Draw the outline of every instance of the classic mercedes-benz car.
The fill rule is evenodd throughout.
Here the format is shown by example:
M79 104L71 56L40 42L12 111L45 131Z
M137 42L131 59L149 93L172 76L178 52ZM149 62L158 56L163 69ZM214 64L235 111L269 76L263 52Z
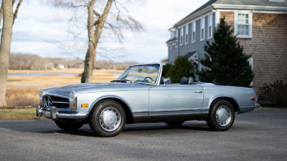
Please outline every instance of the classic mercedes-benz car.
M116 80L106 83L88 83L72 85L56 88L51 88L42 90L39 95L40 103L37 108L37 116L49 118L55 121L56 125L63 130L77 130L84 124L88 123L95 134L108 137L118 135L123 129L126 124L132 123L155 122L164 122L171 126L180 126L184 121L193 120L205 120L207 124L212 130L221 131L228 130L233 124L235 117L235 112L242 113L252 111L255 107L257 97L255 91L251 88L215 85L211 83L194 82L192 77L188 78L183 77L180 83L171 83L170 79L163 79L162 73L163 64L145 64L143 65L135 65L131 66Z

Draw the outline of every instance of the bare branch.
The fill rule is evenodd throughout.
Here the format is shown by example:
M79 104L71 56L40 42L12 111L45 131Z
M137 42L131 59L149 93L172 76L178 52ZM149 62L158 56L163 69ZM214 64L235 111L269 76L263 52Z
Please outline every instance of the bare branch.
M93 10L94 13L98 18L102 16L97 12L98 11Z
M3 12L3 4L1 4L0 13L0 24L1 24ZM2 29L2 27L0 30L1 33Z
M16 9L13 15L13 26L15 22L15 20L17 17L18 12L21 4L22 2L22 0L19 0L18 4L17 5ZM15 0L13 2L14 5Z

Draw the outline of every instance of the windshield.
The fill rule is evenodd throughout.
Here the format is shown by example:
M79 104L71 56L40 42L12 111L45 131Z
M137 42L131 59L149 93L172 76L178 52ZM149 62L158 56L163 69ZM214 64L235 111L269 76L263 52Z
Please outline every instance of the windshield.
M156 83L159 71L159 67L161 67L157 64L158 65L144 65L132 66L127 69L117 80L125 80L134 83L147 83L154 84Z

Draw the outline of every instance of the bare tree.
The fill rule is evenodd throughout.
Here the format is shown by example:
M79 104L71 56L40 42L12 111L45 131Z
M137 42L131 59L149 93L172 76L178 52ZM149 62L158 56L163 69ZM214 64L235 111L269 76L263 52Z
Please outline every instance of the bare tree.
M120 41L122 41L123 37L121 29L124 28L134 31L144 30L143 29L142 25L131 16L123 3L132 3L132 0L106 0L103 9L96 5L96 0L54 0L54 6L66 7L73 10L76 15L77 8L82 7L86 8L87 16L87 21L88 43L88 51L87 49L84 65L84 70L81 81L83 83L92 82L93 72L95 65L96 55L96 51L103 29L108 29L119 38ZM110 23L106 20L109 14L113 18ZM111 13L111 9L114 4L116 15L113 11ZM114 25L118 23L120 25Z
M0 107L3 106L7 106L6 100L5 96L6 96L7 73L8 73L9 59L11 44L12 29L13 27L14 22L17 17L18 11L20 6L23 0L19 0L16 9L13 14L13 6L15 2L15 0L3 0L2 3L1 7L1 11L3 14L3 26L1 38L0 51Z

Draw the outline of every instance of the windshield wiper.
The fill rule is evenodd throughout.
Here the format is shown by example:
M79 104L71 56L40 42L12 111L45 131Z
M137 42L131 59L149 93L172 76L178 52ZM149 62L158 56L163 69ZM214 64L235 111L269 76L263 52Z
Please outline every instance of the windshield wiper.
M132 81L127 79L123 79L119 80L113 80L109 82L116 82L125 83L129 82L132 83Z

